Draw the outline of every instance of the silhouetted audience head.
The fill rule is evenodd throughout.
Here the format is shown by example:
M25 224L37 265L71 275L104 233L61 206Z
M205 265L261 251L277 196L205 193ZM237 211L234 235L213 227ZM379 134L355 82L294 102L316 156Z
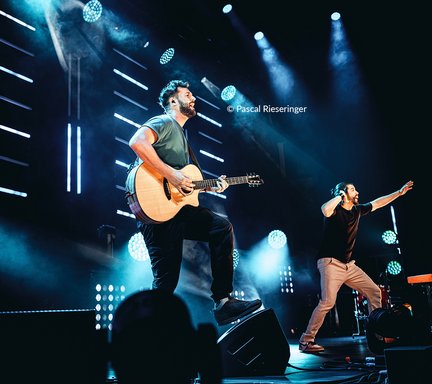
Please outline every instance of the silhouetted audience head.
M195 378L202 374L206 381L201 380L202 383L220 383L220 358L217 347L216 332L212 325L201 327L206 332L197 332L193 327L188 309L184 302L176 295L160 290L145 290L136 293L126 298L118 307L114 314L112 325L111 348L111 363L120 384L166 383L173 384L193 383ZM214 359L213 372L208 372L208 359Z

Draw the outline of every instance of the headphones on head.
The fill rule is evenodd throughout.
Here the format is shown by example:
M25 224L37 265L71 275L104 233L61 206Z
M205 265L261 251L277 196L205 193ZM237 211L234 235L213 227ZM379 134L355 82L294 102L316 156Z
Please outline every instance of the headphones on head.
M335 187L331 189L331 193L332 197L336 197L340 195L342 190L345 194L347 191L347 185L350 183L344 182L339 182Z

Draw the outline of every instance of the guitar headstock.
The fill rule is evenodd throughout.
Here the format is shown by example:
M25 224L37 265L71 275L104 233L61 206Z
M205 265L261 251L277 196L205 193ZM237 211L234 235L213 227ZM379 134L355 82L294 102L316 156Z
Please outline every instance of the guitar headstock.
M260 177L259 175L253 174L248 174L247 177L247 184L251 187L255 187L263 184L264 182Z

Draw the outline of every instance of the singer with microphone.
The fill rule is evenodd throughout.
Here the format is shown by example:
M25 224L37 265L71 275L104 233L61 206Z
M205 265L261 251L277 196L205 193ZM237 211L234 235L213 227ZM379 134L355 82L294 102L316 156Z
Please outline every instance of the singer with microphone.
M320 273L321 297L318 304L314 310L305 331L301 336L299 342L299 351L306 353L314 353L324 351L324 347L315 342L315 338L324 321L326 314L334 307L339 289L344 284L360 293L367 298L369 314L375 309L381 307L381 290L363 270L356 265L352 255L358 231L360 218L365 215L387 205L413 188L414 182L410 180L399 189L392 193L363 204L359 204L359 193L351 182L339 182L331 191L332 198L321 206L321 210L324 216L324 225L322 238L317 257L317 267Z

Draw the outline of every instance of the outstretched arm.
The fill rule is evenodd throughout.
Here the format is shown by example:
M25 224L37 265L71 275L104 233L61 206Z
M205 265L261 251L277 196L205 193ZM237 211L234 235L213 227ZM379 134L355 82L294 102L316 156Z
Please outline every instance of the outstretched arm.
M399 197L405 194L410 190L413 188L414 183L413 181L409 181L403 185L400 189L388 195L380 197L372 201L371 200L372 207L372 211L383 207L390 203Z

